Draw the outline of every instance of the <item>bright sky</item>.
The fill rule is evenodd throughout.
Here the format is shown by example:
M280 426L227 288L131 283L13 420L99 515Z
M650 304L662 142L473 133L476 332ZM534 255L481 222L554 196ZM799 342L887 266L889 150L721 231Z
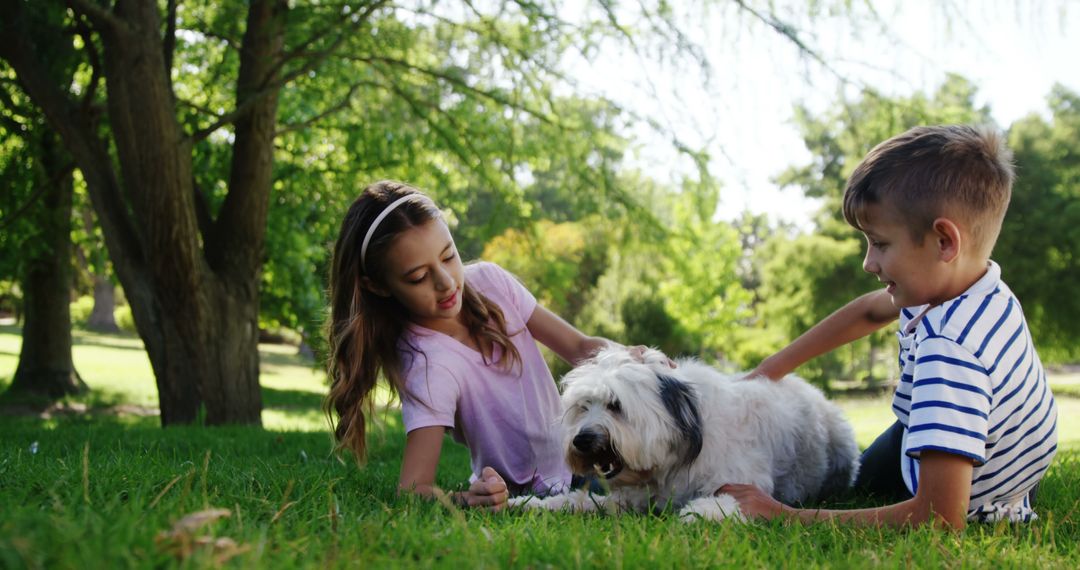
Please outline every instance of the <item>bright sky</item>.
M817 205L803 198L797 189L780 190L771 180L788 166L808 163L809 157L791 120L793 105L800 101L819 111L828 108L838 93L838 81L799 53L790 41L732 8L713 8L708 14L683 7L683 14L708 25L690 27L695 41L706 48L713 72L707 87L693 65L663 68L630 54L608 50L592 65L582 65L576 74L586 90L605 94L624 106L669 126L691 145L706 144L713 157L712 170L724 183L718 217L730 220L746 209L807 227ZM857 26L849 16L818 16L809 24L802 13L805 2L777 1L779 14L795 26L812 34L804 37L840 74L894 96L934 92L949 71L961 74L979 86L979 104L987 104L1001 128L1032 111L1048 116L1046 97L1055 82L1080 92L1080 2L1065 0L912 0L872 2L885 26L872 24L867 17ZM632 134L641 168L658 179L672 179L672 166L689 170L689 163L676 160L669 141L646 127ZM781 8L788 4L799 6L798 13Z

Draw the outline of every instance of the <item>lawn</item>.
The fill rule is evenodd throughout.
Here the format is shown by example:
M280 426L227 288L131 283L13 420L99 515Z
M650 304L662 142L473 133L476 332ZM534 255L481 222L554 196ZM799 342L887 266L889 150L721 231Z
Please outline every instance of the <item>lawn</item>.
M674 515L583 516L543 513L489 513L459 510L396 495L395 489L403 442L399 416L390 408L373 436L371 458L363 470L329 455L330 440L319 407L323 387L320 374L287 346L261 346L265 428L159 428L156 416L142 414L156 406L152 377L138 338L76 333L75 364L95 393L45 417L5 415L0 418L0 567L381 567L645 567L722 566L779 567L825 566L1010 567L1080 567L1080 526L1075 522L1080 504L1080 401L1068 387L1073 378L1064 377L1059 417L1062 450L1042 486L1038 508L1041 518L1028 526L974 525L957 535L927 530L870 530L822 524L807 526L783 524L681 524ZM854 423L860 444L866 445L891 421L887 399L840 399L840 403ZM453 489L469 475L468 456L463 447L448 442L440 463L439 484ZM20 339L16 328L0 328L0 389L6 386L15 368ZM212 521L188 531L177 526L185 515L202 512ZM125 414L105 413L126 403Z

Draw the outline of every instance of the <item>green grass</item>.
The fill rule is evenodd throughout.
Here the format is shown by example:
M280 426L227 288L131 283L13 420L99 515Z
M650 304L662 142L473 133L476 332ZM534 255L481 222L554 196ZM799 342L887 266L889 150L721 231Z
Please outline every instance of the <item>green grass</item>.
M262 352L265 428L159 428L157 417L55 414L50 418L0 415L0 567L219 567L416 567L805 567L1080 567L1080 455L1075 418L1080 409L1075 398L1060 397L1063 450L1044 481L1039 500L1040 520L1028 525L974 525L957 535L930 530L873 530L822 524L804 526L779 523L685 525L669 514L611 516L463 511L395 494L404 438L398 413L389 410L371 442L371 457L365 469L330 457L325 424L317 409L323 389L320 376L285 347L264 346ZM97 394L77 401L98 408L121 402L155 405L152 377L137 339L78 333L75 360L82 376ZM154 540L185 515L209 508L227 508L231 515L201 528L197 534L234 540L241 553L219 562L210 547L191 547L191 557L176 558L182 543ZM855 424L863 446L891 421L886 399L840 401ZM448 442L440 462L439 485L453 489L469 476L467 450ZM9 382L18 357L18 330L0 328L0 386Z

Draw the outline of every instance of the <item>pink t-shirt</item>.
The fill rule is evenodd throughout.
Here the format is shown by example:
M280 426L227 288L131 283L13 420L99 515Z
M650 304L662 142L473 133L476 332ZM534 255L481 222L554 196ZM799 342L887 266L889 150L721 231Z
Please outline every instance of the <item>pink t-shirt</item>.
M416 325L410 326L402 340L404 378L408 394L402 396L402 413L406 432L433 425L450 428L454 439L469 447L474 481L484 466L491 466L502 476L514 494L525 492L548 494L561 492L569 486L571 474L564 460L558 427L560 410L559 397L554 380L526 324L537 304L533 295L509 273L495 264L482 262L466 266L465 273L466 282L500 307L504 313L507 331L523 362L506 372L501 366L486 364L480 353L445 334Z

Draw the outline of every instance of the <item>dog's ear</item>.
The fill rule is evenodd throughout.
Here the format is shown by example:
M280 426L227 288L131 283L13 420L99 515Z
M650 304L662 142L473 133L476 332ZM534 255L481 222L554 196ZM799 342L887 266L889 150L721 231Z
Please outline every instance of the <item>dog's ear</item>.
M697 396L687 384L675 378L662 374L657 374L659 385L659 395L665 407L674 420L682 436L682 456L680 462L680 466L688 465L694 461L700 453L703 445L703 436Z

